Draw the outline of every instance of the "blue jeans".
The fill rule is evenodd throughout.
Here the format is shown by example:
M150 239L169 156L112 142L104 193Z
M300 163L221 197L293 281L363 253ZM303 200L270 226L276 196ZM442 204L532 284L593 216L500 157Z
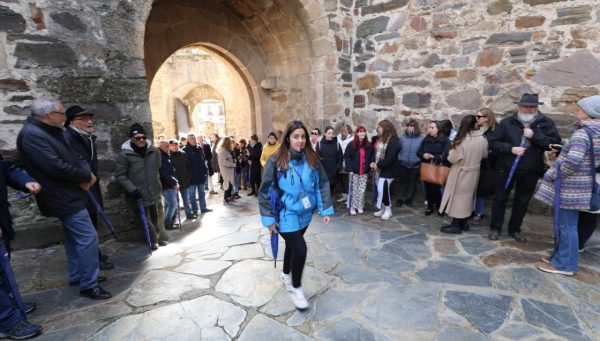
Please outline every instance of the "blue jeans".
M481 197L477 197L476 199L475 206L475 214L482 216L485 212L485 198Z
M0 268L0 330L8 330L18 322L24 319L25 317L19 309L13 297L8 284L5 278L4 272ZM0 244L5 242L0 240Z
M579 253L578 250L578 229L579 211L573 210L561 209L559 215L559 242L555 247L551 260L551 264L557 269L564 271L571 271L573 272L577 270Z
M99 273L98 242L97 235L87 210L83 209L76 213L60 218L65 234L65 247L68 264L69 278L69 282L79 283L82 290L92 288L97 286L97 280Z
M235 172L234 175L233 193L237 193L239 192L240 184L240 178L241 174L237 172Z
M201 184L191 185L186 189L186 195L188 199L184 203L184 208L187 216L198 213L198 207L196 195L198 194L199 199L200 203L200 210L206 210L205 189L205 183L199 183Z
M165 214L164 221L165 227L172 227L173 223L173 219L175 214L179 208L177 203L177 199L178 193L175 189L165 189L162 194L164 201L164 210Z

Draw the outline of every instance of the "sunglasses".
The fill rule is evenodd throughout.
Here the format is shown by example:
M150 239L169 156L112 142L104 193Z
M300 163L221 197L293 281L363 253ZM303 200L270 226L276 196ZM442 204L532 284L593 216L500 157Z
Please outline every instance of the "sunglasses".
M317 135L318 137L319 133L317 132L313 132L315 131L311 132L311 135Z
M479 115L475 115L476 120L477 119L484 118L487 116Z
M134 137L135 140L140 141L144 141L148 138L145 136L137 136L139 137Z

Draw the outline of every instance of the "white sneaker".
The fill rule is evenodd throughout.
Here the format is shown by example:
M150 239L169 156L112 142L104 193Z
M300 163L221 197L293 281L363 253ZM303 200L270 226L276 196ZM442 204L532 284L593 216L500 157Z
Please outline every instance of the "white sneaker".
M356 215L357 213L355 208L351 208L350 211L350 215Z
M358 214L363 214L364 212L365 211L361 208L358 208L357 210Z
M389 220L392 215L391 207L389 206L385 206L383 215L380 217L384 220Z
M336 201L339 202L343 202L347 200L348 198L347 194L342 194L338 200Z
M293 302L296 307L297 308L301 310L306 309L310 306L302 290L302 288L293 288L293 286L289 293L290 296Z
M374 216L379 217L380 217L384 214L385 210L383 207L382 209L374 213Z
M280 278L282 283L286 289L288 291L292 291L293 287L290 275L283 273L282 273Z

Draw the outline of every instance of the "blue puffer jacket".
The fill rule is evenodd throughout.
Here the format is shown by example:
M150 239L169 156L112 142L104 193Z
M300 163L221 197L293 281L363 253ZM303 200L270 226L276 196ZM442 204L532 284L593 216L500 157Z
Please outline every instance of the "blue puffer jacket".
M400 149L398 153L398 159L401 165L408 168L416 168L420 166L421 160L417 153L423 141L424 137L420 135L412 134L404 134L399 138L400 142Z
M298 231L308 226L312 218L313 213L317 208L321 216L330 216L334 214L333 206L329 189L329 182L325 171L320 163L317 169L311 170L302 153L299 160L292 158L290 165L286 171L279 175L279 187L282 193L282 200L285 206L280 213L279 231L285 233ZM275 223L269 196L269 189L275 181L276 170L275 170L274 156L269 158L266 164L258 196L262 224L267 227ZM300 197L303 191L309 199L311 204L311 208L305 208ZM302 180L298 178L299 174Z

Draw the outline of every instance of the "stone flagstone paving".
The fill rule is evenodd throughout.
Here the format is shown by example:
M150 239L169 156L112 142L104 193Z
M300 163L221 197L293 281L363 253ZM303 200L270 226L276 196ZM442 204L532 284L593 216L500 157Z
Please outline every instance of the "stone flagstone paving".
M172 243L149 256L142 244L107 241L102 245L117 267L106 274L109 278L102 286L114 293L112 300L96 302L78 297L78 289L67 287L66 263L62 246L13 253L13 265L26 301L36 301L39 307L29 318L45 327L41 340L408 340L600 340L600 239L596 236L581 255L581 270L572 278L542 273L534 268L538 258L553 249L549 217L527 217L524 228L531 241L524 246L504 237L498 242L488 241L486 226L472 226L471 231L455 236L441 234L438 229L448 219L422 216L422 207L394 209L394 216L387 222L374 218L369 210L364 215L350 217L338 204L338 213L330 225L325 227L316 216L306 235L309 251L303 286L312 306L305 311L296 311L279 281L284 244L281 239L277 267L273 264L268 235L260 224L256 199L245 197L232 206L222 207L219 196L208 201L216 211L184 224L183 231L171 231Z

